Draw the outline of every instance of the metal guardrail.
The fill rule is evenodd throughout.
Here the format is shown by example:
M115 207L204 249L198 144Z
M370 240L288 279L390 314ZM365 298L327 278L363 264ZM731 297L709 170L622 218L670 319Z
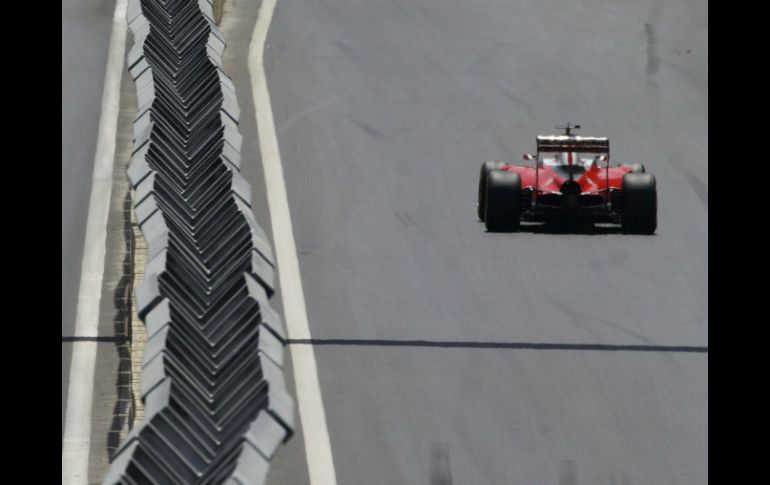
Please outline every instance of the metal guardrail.
M262 484L273 454L294 432L294 404L285 387L282 365L286 335L280 317L270 308L275 266L270 244L251 213L251 187L240 174L239 112L233 84L221 67L225 43L214 22L210 0L129 0L127 20L136 40L128 59L129 72L135 81L139 108L134 127L134 153L127 173L135 190L135 214L149 249L146 276L136 295L137 313L146 325L147 336L141 380L141 396L145 409L145 419L134 427L115 454L104 484L177 484L205 483Z

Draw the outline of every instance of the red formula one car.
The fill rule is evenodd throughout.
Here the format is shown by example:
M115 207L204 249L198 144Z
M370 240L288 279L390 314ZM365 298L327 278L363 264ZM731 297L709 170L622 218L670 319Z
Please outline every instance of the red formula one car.
M610 166L609 139L605 137L588 137L573 135L571 131L581 126L567 124L556 128L566 130L562 135L537 135L537 155L525 154L523 158L534 162L534 166L514 165L506 162L488 161L481 165L478 200L478 215L490 232L517 231L521 221L546 222L555 221L620 224L624 233L639 234L653 234L657 226L657 197L655 176L646 173L643 164Z

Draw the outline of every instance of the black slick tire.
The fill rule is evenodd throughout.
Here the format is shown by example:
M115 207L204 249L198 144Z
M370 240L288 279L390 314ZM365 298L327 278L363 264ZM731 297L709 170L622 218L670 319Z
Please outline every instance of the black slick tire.
M488 174L486 190L485 215L485 226L489 232L512 232L518 230L520 223L521 191L521 179L519 173L499 170L495 170Z
M657 198L656 181L654 175L643 173L627 173L622 180L622 207L621 220L623 232L629 234L654 234L657 227Z
M500 170L505 163L501 161L486 161L481 166L480 170L478 194L477 213L480 220L484 221L485 217L486 191L487 181L489 173L494 170Z

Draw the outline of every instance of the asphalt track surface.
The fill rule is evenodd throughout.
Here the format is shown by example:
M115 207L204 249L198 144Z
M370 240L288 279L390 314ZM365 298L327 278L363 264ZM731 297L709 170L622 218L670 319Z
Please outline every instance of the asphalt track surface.
M395 0L301 2L279 0L268 38L265 64L285 174L312 333L316 354L339 484L690 484L708 483L708 152L708 5L695 1L521 1ZM517 234L487 234L475 214L478 167L485 159L515 159L534 148L534 137L565 121L583 123L583 134L611 137L613 162L643 162L659 181L659 227L656 237L625 236L612 229L585 234L556 233L534 227ZM62 335L71 337L113 2L67 1L62 8ZM225 9L249 14L229 19L240 40L227 46L228 70L236 82L242 113L244 174L253 185L260 224L270 233L247 78L245 57L257 4L227 2ZM270 483L306 483L300 431L274 458ZM69 345L62 344L62 417L69 377ZM115 365L98 369L97 382L113 383Z
M421 0L319 1L279 0L268 38L265 63L292 216L338 480L339 484L702 484L708 478L708 39L707 3L693 0L639 2L614 0L502 1ZM529 227L519 234L488 234L475 216L478 167L485 159L519 160L523 152L534 150L534 137L566 121L583 123L583 134L611 137L613 162L642 162L658 179L659 225L656 236L625 236L612 229L576 235Z
M100 2L92 0L68 0L62 3L62 234L62 337L73 336L85 232L96 142L99 124L103 87L114 5L114 1ZM65 408L69 383L69 365L71 357L71 343L62 343L62 431L64 424Z

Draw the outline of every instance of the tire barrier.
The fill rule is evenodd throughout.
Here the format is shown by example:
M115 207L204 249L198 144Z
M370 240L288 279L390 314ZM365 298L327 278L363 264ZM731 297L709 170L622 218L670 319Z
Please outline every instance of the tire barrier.
M223 38L214 23L210 0L129 0L127 20L136 40L128 56L128 69L135 82L139 108L134 127L134 150L128 173L135 195L135 215L149 249L145 279L136 294L137 313L148 330L141 377L141 396L145 409L144 421L136 424L114 455L104 484L264 484L271 458L281 444L292 436L294 425L294 402L286 391L282 367L286 335L280 317L270 308L269 299L273 295L275 266L269 241L251 213L251 187L240 174L239 111L233 84L222 68Z

